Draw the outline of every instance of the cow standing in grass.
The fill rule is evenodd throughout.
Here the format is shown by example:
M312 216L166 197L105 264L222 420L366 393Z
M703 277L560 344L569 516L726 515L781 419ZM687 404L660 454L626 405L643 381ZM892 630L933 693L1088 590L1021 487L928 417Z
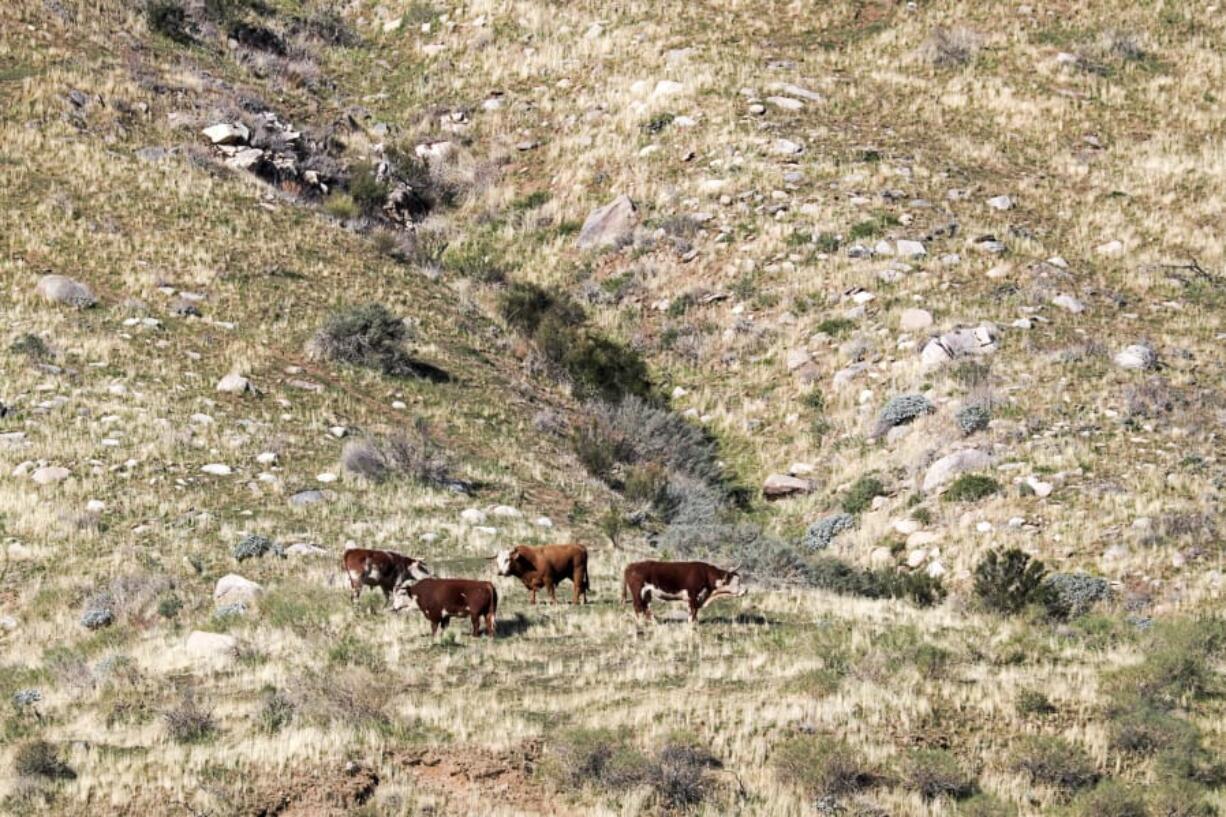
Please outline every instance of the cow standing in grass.
M428 578L414 583L404 583L396 588L392 608L393 612L404 610L413 600L431 623L431 636L437 634L439 627L446 629L451 616L466 616L471 619L473 637L481 636L481 624L484 620L486 633L491 640L495 635L495 620L498 598L496 589L491 582L477 580Z
M588 572L588 554L585 546L574 544L560 544L537 547L520 546L510 550L502 550L492 558L497 562L498 575L518 577L530 592L530 604L536 604L538 590L543 589L548 593L552 603L556 604L556 586L561 582L568 579L573 583L573 604L586 603L589 589Z
M723 596L741 596L746 592L737 569L725 570L703 562L680 562L642 561L629 564L624 572L621 598L623 603L629 598L633 603L636 615L644 615L648 620L652 619L650 604L652 600L687 601L691 623L696 623L699 610L713 599Z
M342 558L342 567L349 579L352 593L352 602L356 604L364 587L380 587L387 603L391 603L394 590L401 585L430 577L431 572L424 562L392 551L352 548L345 551Z

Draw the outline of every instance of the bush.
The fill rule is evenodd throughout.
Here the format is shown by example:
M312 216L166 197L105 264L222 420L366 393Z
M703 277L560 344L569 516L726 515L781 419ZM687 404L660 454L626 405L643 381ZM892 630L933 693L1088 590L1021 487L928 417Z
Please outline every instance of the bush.
M1150 812L1141 793L1133 786L1109 780L1103 782L1091 791L1077 799L1074 810L1079 817L1150 817Z
M361 214L360 208L354 199L350 194L338 190L331 192L322 205L325 212L334 218L344 221L355 219Z
M292 722L296 708L292 700L285 694L274 687L265 687L262 697L263 701L259 715L260 728L266 733L275 734Z
M1047 576L1045 580L1045 601L1049 614L1055 618L1066 619L1084 615L1095 603L1110 598L1111 590L1108 581L1104 578L1083 573L1055 573Z
M1215 817L1219 813L1216 807L1206 799L1206 793L1202 787L1190 781L1166 781L1150 789L1151 813L1156 817Z
M1026 716L1034 715L1043 716L1055 713L1056 709L1046 694L1038 690L1023 689L1019 692L1015 701L1016 709L1019 715Z
M973 794L976 788L975 776L964 770L961 764L953 754L944 749L917 749L909 752L903 763L902 776L905 785L927 799L935 799L939 797L949 797L955 799L963 799Z
M979 500L999 492L1001 487L997 481L989 476L977 474L962 474L942 493L942 501L951 502L971 502Z
M615 403L629 396L646 399L651 395L652 387L648 367L640 355L622 344L590 332L574 333L560 358L560 363L571 379L579 396L587 398L596 398Z
M933 606L945 598L946 591L940 580L921 572L907 573L888 568L877 570L863 570L832 557L821 557L813 562L808 574L814 586L841 594L877 599L892 598L906 598L921 606Z
M548 291L531 283L515 282L499 297L499 312L508 325L529 337L533 336L546 318L553 318L568 326L579 326L586 318L581 307L563 293Z
M780 779L784 784L797 787L810 799L842 796L858 792L874 784L879 778L855 749L842 740L825 736L807 736L790 739L776 748L772 762Z
M1025 774L1032 782L1049 785L1065 790L1076 790L1091 786L1099 780L1099 774L1092 761L1083 749L1059 737L1047 736L1030 736L1021 739L1011 755L1010 766L1014 772Z
M620 463L657 463L669 470L708 484L719 484L725 475L718 461L718 448L714 439L701 428L691 423L680 415L633 395L617 403L592 404L589 411L601 429L606 443Z
M419 424L412 433L402 432L385 437L369 437L348 442L342 450L341 461L345 470L376 483L381 483L398 476L405 476L423 483L436 485L445 483L449 477L449 465L446 455L430 436L424 426Z
M982 37L975 31L961 27L950 29L938 28L931 33L922 50L926 59L936 66L944 67L965 65L975 57L981 47Z
M1221 687L1221 682L1212 665L1226 648L1226 622L1215 619L1205 620L1172 622L1153 628L1142 664L1118 670L1109 677L1107 686L1117 699L1135 698L1157 709L1171 709L1217 692Z
M1042 602L1045 598L1044 581L1047 570L1041 561L1033 559L1021 550L1014 548L1002 552L990 551L974 569L974 583L976 594L989 610L1006 614L1015 614L1032 604Z
M179 43L188 43L192 39L188 29L188 17L181 0L149 0L145 6L145 17L148 28L153 32Z
M417 377L438 381L448 380L446 373L434 367L413 360L402 347L410 332L403 321L381 304L368 303L344 308L331 314L325 324L314 336L308 345L308 351L312 356L335 362L375 369L387 375L401 377Z
M960 817L1016 817L1017 809L1013 804L1001 800L993 795L986 793L980 793L963 802L957 812Z
M359 210L366 216L373 216L379 214L387 200L390 190L389 183L378 180L376 171L373 165L367 162L363 162L356 165L352 170L348 185L348 193Z
M874 476L863 476L852 485L842 502L842 508L845 513L856 515L861 513L869 508L874 498L885 495L885 488L880 479Z
M1114 713L1110 726L1110 747L1118 751L1147 755L1178 746L1198 746L1200 741L1199 730L1191 722L1143 704Z
M908 424L924 414L932 413L935 409L930 400L921 394L905 394L893 398L887 402L879 415L874 431L874 436L880 436L897 426Z
M13 340L8 349L11 354L23 356L33 362L45 362L52 357L51 351L43 340L38 336L30 333L26 333Z
M973 404L964 406L958 410L955 416L955 420L959 428L966 436L988 428L991 420L990 410L986 406L979 404Z
M283 558L285 555L283 547L267 537L257 534L246 534L234 547L232 552L235 559L241 562L250 558L260 558L271 553Z
M650 782L656 796L665 807L672 809L685 808L697 805L704 801L709 793L710 783L706 773L708 769L722 767L720 761L706 750L692 744L672 742L665 745L657 753L650 777Z
M44 740L35 740L24 744L17 749L14 755L14 769L19 776L55 780L74 779L77 775L60 756L57 747Z
M811 551L827 549L837 535L855 526L855 517L848 513L839 513L816 521L809 525L801 541L802 546Z
M217 725L211 711L202 707L196 700L194 695L189 692L184 694L179 705L163 714L169 737L175 742L181 744L191 744L202 743L212 739L217 731Z
M164 618L169 619L174 619L181 610L183 606L183 602L181 598L174 594L170 594L161 598L158 603L157 610L158 614Z

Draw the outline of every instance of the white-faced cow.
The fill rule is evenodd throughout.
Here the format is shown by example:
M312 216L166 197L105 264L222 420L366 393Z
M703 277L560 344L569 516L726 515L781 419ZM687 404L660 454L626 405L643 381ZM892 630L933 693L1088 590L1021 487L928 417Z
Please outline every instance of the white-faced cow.
M713 599L722 596L741 596L746 592L736 568L725 570L703 562L679 562L641 561L628 565L623 575L622 600L624 604L628 593L633 603L636 615L645 615L649 621L652 617L650 602L656 599L673 601L682 600L688 603L691 623L696 622L699 610Z
M573 604L586 603L589 589L588 572L588 554L585 546L574 544L559 544L536 547L521 546L498 552L494 557L499 575L518 577L530 592L530 603L535 605L538 590L543 589L548 593L551 601L556 604L556 586L567 578L573 582Z
M364 587L380 587L387 602L391 602L394 590L401 585L430 577L430 570L422 561L392 551L352 548L345 551L342 558L342 566L351 583L352 601L356 603Z
M492 639L495 634L495 620L498 598L496 589L491 582L474 580L428 578L412 583L405 583L396 587L393 599L392 611L396 612L407 608L413 600L431 623L431 634L435 635L440 627L446 628L452 616L468 616L472 621L472 636L480 636L480 623L484 620L487 636Z

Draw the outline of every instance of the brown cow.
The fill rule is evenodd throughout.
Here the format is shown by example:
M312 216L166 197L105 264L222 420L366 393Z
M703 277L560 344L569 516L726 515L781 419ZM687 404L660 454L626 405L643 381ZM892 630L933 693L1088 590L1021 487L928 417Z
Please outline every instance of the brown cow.
M677 562L643 561L629 564L624 572L621 599L625 603L628 591L637 615L645 615L648 620L652 619L650 604L654 597L663 600L683 600L688 603L691 623L696 622L699 610L713 599L722 596L741 596L746 592L737 569L724 570L703 562Z
M392 551L352 548L345 551L342 558L342 568L350 580L352 595L352 602L356 603L364 586L380 587L386 600L390 605L394 590L401 584L431 577L430 569L421 561Z
M573 604L579 604L582 595L582 603L586 604L589 587L587 564L588 556L586 548L576 544L560 544L537 547L520 546L510 550L501 551L493 557L497 561L498 575L518 577L530 592L530 603L536 605L537 590L544 588L548 593L552 603L557 604L555 589L560 582L567 579L571 580L573 585Z
M475 580L427 578L411 584L405 583L396 588L392 608L394 612L407 608L412 598L431 624L431 635L436 635L439 627L446 628L451 616L467 615L471 618L474 636L480 636L480 623L484 617L486 633L493 640L495 633L495 619L498 597L493 583Z

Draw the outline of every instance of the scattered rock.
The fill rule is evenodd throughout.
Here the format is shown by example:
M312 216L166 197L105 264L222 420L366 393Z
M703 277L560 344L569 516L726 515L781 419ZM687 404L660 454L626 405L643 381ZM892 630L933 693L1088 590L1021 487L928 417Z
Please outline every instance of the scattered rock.
M290 556L303 557L326 556L329 552L325 549L316 545L305 543L295 543L286 548L286 554Z
M777 139L770 145L770 152L775 155L784 156L796 156L804 152L803 145L787 139Z
M505 518L522 518L524 513L513 507L505 505L497 505L491 509L491 514L496 517Z
M215 476L226 476L232 473L231 467L222 463L211 463L203 466L200 470L204 473Z
M232 373L223 377L216 385L216 391L231 394L245 394L254 390L248 378L236 373Z
M1051 494L1054 489L1051 483L1041 481L1036 476L1029 476L1024 482L1034 493L1037 497L1045 498Z
M1141 370L1154 369L1157 365L1157 356L1152 348L1144 344L1134 344L1126 347L1113 358L1116 365L1126 369Z
M986 203L992 209L1000 211L1006 211L1010 210L1014 207L1014 203L1011 197L1007 195L1000 195L995 197L988 199Z
M620 195L610 203L591 212L585 221L577 240L577 246L581 249L587 249L619 246L629 239L637 222L637 208L628 196Z
M460 518L463 523L470 525L482 525L486 520L486 514L478 508L468 508L460 512Z
M1124 254L1125 246L1120 240L1112 240L1096 247L1095 252L1100 255L1108 257L1118 257Z
M908 258L919 258L928 255L922 242L913 240L900 239L895 244L895 249L899 257Z
M1086 308L1084 304L1074 296L1067 294L1059 294L1052 299L1053 305L1058 306L1074 314L1079 314L1085 311Z
M764 497L769 500L775 500L799 494L807 494L813 490L813 484L809 480L782 474L770 474L765 481L762 489Z
M981 470L990 466L993 458L985 452L975 449L961 449L939 459L930 466L925 474L922 485L922 489L926 494L944 485L963 472Z
M58 466L40 467L31 474L31 479L39 485L48 485L57 483L67 479L71 476L71 472L66 468Z
M202 133L215 145L233 145L244 144L248 141L250 133L247 127L240 123L219 123L203 129Z
M251 604L257 601L264 591L262 586L237 574L227 574L217 581L213 594L214 603L218 605L239 603Z
M901 314L899 320L899 328L905 332L914 332L921 331L929 327L933 324L933 316L929 311L918 308L907 308Z
M48 301L63 304L79 308L88 308L94 306L98 301L89 286L65 276L51 274L42 276L37 283L35 292Z
M766 102L783 110L792 111L797 111L804 108L804 104L799 100L791 97L779 96L766 97Z
M805 349L793 349L788 351L786 358L786 366L789 371L794 371L811 362L811 356Z
M323 491L313 489L301 491L292 495L289 500L290 505L296 507L305 507L325 501L328 495Z
M982 355L994 352L997 348L995 328L987 323L977 327L958 329L943 334L930 340L924 347L921 354L921 360L924 368L933 368L947 362L961 357Z

